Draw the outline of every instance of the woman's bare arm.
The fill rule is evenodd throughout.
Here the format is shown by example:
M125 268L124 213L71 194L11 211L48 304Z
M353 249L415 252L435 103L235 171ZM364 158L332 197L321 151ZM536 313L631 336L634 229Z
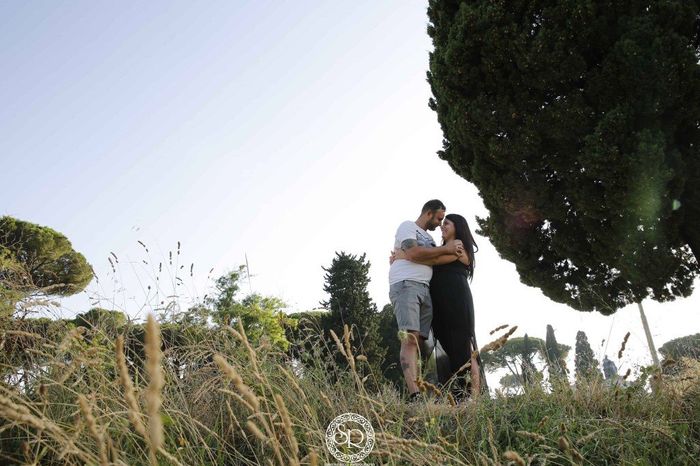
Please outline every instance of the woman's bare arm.
M463 254L458 257L459 261L468 266L470 265L470 261L469 256L468 254Z
M465 255L458 256L455 254L444 254L434 258L423 260L412 260L408 258L406 253L403 250L399 249L393 251L392 258L391 262L402 259L405 260L411 260L412 262L430 266L437 265L441 265L453 262L459 258L460 259Z

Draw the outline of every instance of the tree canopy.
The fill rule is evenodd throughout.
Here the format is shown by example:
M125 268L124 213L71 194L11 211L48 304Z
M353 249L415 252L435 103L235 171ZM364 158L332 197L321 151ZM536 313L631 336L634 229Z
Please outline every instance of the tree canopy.
M546 297L580 310L607 313L650 296L660 302L691 294L700 256L700 102L699 1L601 1L583 2L525 1L513 2L430 0L428 32L434 44L428 77L434 97L430 102L444 131L443 149L438 153L459 175L477 186L490 215L478 223L503 258L514 262L523 283L541 288Z
M73 249L70 241L62 234L50 228L19 220L8 216L0 217L0 305L2 314L10 313L16 302L29 296L68 296L82 291L93 278L92 268L83 255Z

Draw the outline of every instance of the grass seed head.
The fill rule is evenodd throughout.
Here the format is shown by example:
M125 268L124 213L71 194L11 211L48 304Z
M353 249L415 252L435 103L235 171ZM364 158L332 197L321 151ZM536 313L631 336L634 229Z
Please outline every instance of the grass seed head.
M620 350L619 349L618 355L618 359L621 359L625 350L627 342L630 336L630 332L627 332L623 339Z
M145 342L146 364L146 371L149 376L149 382L145 396L147 411L149 417L148 422L148 435L151 454L151 462L155 461L155 453L163 446L163 427L160 410L162 404L161 391L164 385L161 363L162 356L161 349L161 338L159 325L151 313L147 317Z
M527 464L526 463L522 457L515 451L510 450L503 453L503 457L507 460L514 463L519 466L524 466Z

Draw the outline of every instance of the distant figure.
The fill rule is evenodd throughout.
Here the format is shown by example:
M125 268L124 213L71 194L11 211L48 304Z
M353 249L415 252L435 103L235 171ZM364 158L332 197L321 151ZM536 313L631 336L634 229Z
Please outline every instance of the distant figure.
M617 368L614 362L609 359L605 354L603 361L603 369L604 375L606 380L611 380L617 377L617 372L618 374Z
M423 207L417 221L404 221L398 228L395 236L394 249L404 255L400 258L392 258L389 275L390 291L390 300L394 309L399 331L406 331L406 337L402 338L400 352L400 363L407 387L409 400L414 400L419 397L418 378L418 350L425 348L425 340L429 337L433 316L433 309L429 286L433 272L432 266L426 264L439 258L449 256L454 260L464 252L462 241L454 240L436 248L434 240L426 231L433 231L442 224L445 214L445 205L440 201L435 199L427 202Z

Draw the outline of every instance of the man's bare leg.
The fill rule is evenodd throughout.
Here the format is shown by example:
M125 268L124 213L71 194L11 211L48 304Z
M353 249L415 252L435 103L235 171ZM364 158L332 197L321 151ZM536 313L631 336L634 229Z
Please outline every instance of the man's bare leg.
M419 356L419 343L422 338L417 331L406 331L406 335L401 339L400 358L401 367L406 383L409 394L415 393L419 391L416 381L418 378Z

